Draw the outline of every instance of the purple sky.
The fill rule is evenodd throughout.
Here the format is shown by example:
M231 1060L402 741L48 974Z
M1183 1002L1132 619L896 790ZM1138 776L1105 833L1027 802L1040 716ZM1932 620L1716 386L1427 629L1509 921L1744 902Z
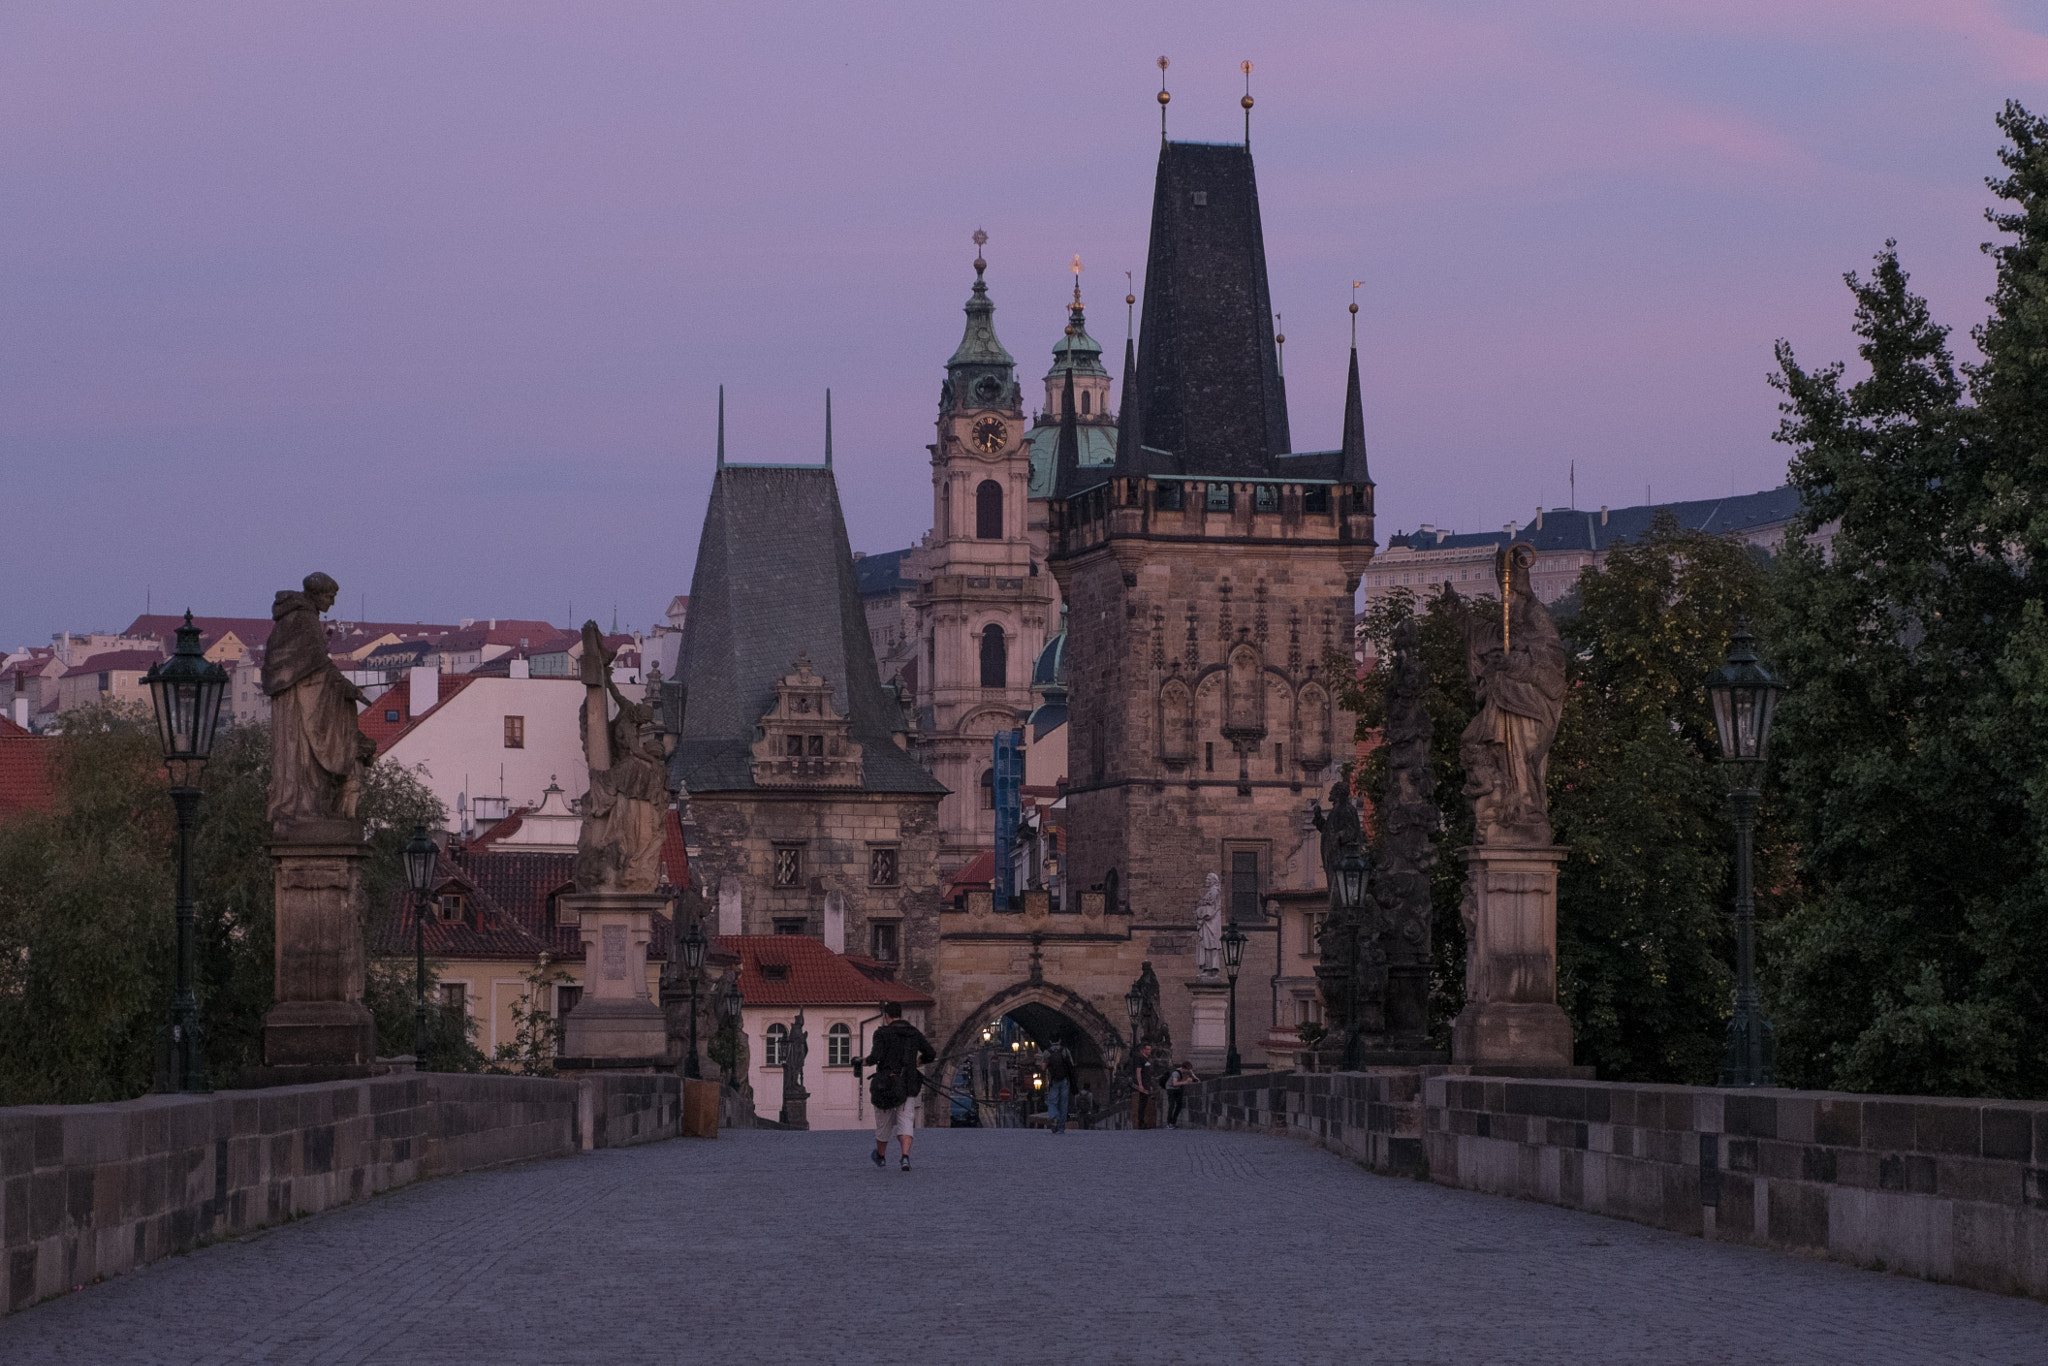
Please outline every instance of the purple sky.
M1990 287L1981 216L2004 97L2048 107L2048 11L1987 0L1728 0L1724 3L922 4L239 3L87 5L55 0L0 12L0 645L125 623L145 607L250 615L317 566L376 619L609 616L644 627L689 580L711 465L716 384L727 384L733 460L816 460L825 387L834 388L837 466L855 548L901 547L929 525L925 445L983 226L1000 334L1033 382L1047 366L1078 251L1093 332L1120 355L1125 269L1142 273L1158 129L1154 57L1169 53L1174 137L1238 138L1239 59L1255 60L1253 135L1298 446L1337 442L1350 280L1363 279L1360 344L1382 535L1423 522L1480 530L1565 501L1572 459L1582 507L1749 492L1782 481L1769 346L1787 336L1812 363L1852 354L1841 274L1893 237L1940 318L1966 332Z

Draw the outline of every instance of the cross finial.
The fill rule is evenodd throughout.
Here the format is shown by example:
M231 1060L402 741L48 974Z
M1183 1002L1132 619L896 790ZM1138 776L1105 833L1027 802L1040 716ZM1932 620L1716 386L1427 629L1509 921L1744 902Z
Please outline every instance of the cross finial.
M1076 253L1072 259L1070 269L1075 278L1073 303L1072 308L1079 310L1082 306L1080 287L1080 278L1084 268L1081 257Z

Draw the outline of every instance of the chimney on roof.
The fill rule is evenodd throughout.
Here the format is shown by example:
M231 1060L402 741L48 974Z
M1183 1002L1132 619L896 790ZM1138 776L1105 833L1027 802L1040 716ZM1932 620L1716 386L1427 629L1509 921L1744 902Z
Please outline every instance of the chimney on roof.
M490 629L495 631L497 624L497 619L491 618L488 623Z
M425 664L408 669L410 702L408 720L415 719L433 708L438 701L438 683L439 669L432 664Z
M515 679L525 679L530 677L530 664L527 658L521 654L511 659L508 666L508 677Z
M25 729L29 728L29 702L27 697L18 695L13 699L12 708L14 722Z
M1536 510L1535 518L1532 525L1536 530L1541 530L1543 526L1543 517L1544 515L1542 507L1539 505Z
M1608 524L1608 509L1607 505L1601 505L1599 511L1600 521L1600 525L1604 526Z

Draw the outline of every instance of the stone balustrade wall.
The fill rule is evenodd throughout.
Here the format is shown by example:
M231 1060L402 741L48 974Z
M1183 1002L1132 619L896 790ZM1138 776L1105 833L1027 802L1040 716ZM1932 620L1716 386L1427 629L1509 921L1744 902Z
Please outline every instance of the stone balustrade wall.
M1795 1251L1999 1292L2048 1297L2048 1104L2039 1103L1473 1077L1444 1067L1356 1074L1264 1074L1207 1081L1190 1109L1199 1123L1294 1133L1379 1171L1421 1174L1438 1183L1576 1208L1699 1236Z
M676 1136L679 1111L678 1082L669 1075L600 1074L561 1079L406 1072L372 1079L192 1096L162 1094L114 1104L0 1108L0 1310L6 1311L204 1244L346 1203L415 1181L500 1164Z

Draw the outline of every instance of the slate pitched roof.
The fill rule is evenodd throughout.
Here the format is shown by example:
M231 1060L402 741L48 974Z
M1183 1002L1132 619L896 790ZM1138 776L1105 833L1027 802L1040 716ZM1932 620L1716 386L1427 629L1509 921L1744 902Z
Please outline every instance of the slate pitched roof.
M866 555L855 562L854 568L859 592L862 597L875 596L892 592L915 590L917 582L904 576L902 572L903 559L911 553L911 547L899 550Z
M773 706L776 684L805 655L815 673L832 682L834 705L849 719L852 738L864 745L864 791L942 794L947 790L893 742L898 711L882 690L833 474L828 467L723 465L714 476L690 592L691 608L684 624L678 669L687 691L684 721L670 772L692 793L754 790L751 749L758 719Z
M1552 509L1545 512L1542 526L1518 526L1512 539L1529 543L1538 551L1604 551L1617 542L1638 539L1648 531L1657 513L1669 511L1683 527L1719 535L1781 524L1797 517L1801 506L1797 491L1788 485L1748 495L1610 509L1604 526L1599 511ZM1400 534L1389 538L1389 548L1404 547L1416 550L1453 549L1506 544L1510 538L1504 529L1490 532L1455 534Z
M1283 382L1280 376L1254 170L1248 146L1165 142L1158 162L1137 366L1134 439L1141 439L1146 472L1271 477L1273 458L1291 450Z
M935 1003L930 997L882 975L888 968L870 959L857 959L831 951L822 941L803 935L775 935L767 936L721 936L712 941L722 949L736 953L740 959L740 987L746 1006L790 1006L871 1004L894 1000L908 1006L929 1006ZM772 979L762 968L782 970Z

